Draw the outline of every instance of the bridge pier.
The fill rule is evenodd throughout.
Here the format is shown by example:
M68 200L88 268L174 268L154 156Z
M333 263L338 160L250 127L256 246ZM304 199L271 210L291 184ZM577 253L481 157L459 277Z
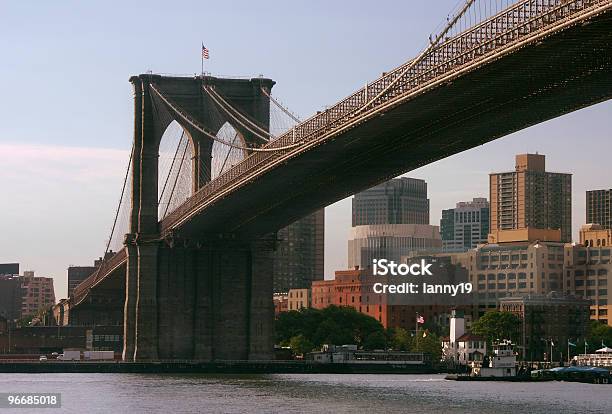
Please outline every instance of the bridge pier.
M256 241L229 239L223 239L195 244L176 242L150 242L140 245L136 241L137 257L128 254L126 293L126 312L124 360L190 359L203 360L264 360L273 358L273 324L274 314L272 296L274 238L264 238ZM130 280L137 280L137 291L135 303L129 299Z

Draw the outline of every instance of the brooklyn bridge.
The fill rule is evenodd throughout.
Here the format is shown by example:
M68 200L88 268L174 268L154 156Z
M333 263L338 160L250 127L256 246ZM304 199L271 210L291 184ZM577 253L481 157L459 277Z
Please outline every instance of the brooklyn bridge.
M134 91L134 133L132 150L113 227L103 261L96 271L76 288L68 303L71 324L123 324L124 331L123 359L127 361L169 359L216 360L270 360L273 348L272 258L278 230L323 207L383 181L530 126L612 98L612 0L533 0L509 1L470 0L449 16L442 31L430 36L428 45L420 54L324 110L301 122L273 97L274 81L266 78L230 79L209 76L177 77L143 74L129 78ZM283 129L274 124L272 114L282 114L288 121ZM172 133L177 141L175 149L163 144ZM350 68L329 68L330 79ZM163 153L171 153L165 165Z

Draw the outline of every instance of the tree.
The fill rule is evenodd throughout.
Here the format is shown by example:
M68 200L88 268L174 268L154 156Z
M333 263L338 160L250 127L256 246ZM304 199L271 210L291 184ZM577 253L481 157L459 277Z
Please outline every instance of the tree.
M363 347L368 337L375 333L380 333L384 337L384 329L381 323L375 319L359 312L350 307L339 307L333 305L321 310L311 308L281 313L278 317L275 324L276 338L277 343L285 346L290 344L292 338L301 335L315 347L319 347L323 344L331 344L335 345L354 344ZM380 343L380 336L378 335L371 339Z
M290 348L294 351L294 353L303 355L308 353L312 351L314 346L311 342L302 335L298 335L293 337L289 340L289 344Z
M419 331L412 341L411 352L420 352L430 354L432 358L432 361L437 362L441 360L442 354L442 350L440 337L434 333L426 331Z
M385 334L381 331L376 331L367 336L366 340L364 341L363 348L367 350L371 350L386 349L386 343L387 343Z
M589 325L587 335L588 348L592 351L601 348L602 343L608 347L612 347L612 327L598 321L592 320Z
M402 351L409 351L411 347L412 339L411 334L404 328L399 327L397 328L392 328L388 330L389 335L389 339L391 347L395 350Z
M471 329L472 333L485 337L490 344L492 341L505 339L516 340L517 338L521 321L517 315L509 312L496 311L492 311L486 313L473 324Z

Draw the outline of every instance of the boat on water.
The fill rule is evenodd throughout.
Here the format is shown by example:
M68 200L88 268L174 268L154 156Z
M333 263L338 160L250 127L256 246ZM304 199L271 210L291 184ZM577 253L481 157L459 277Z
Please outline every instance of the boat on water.
M504 340L493 343L493 355L484 359L480 365L476 364L472 365L471 372L466 375L448 375L445 379L461 381L528 381L532 379L529 376L524 374L518 375L517 368L516 354L514 351L514 344L509 340Z
M481 367L473 366L470 374L466 375L448 375L445 379L461 381L513 381L517 382L526 381L560 381L577 382L599 384L612 384L612 374L609 368L590 366L569 366L535 370L530 373L524 372L517 372L516 365L516 356L513 345L510 341L504 340L493 345L493 356L484 360Z
M535 370L531 372L531 378L535 380L551 380L588 383L601 384L612 384L612 375L609 369L600 367L586 366L569 366L567 367L559 367L548 369Z

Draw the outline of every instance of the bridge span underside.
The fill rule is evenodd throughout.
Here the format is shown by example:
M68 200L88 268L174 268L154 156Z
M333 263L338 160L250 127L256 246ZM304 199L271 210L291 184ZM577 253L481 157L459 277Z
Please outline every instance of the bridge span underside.
M541 43L528 45L489 64L475 68L470 72L451 81L437 85L395 108L301 153L229 194L190 219L175 233L188 237L196 234L233 231L249 237L268 234L320 208L393 177L533 125L612 98L612 13L608 13L584 26L576 26L548 38Z
M273 326L271 253L276 231L322 207L401 174L530 126L608 99L612 96L612 13L607 3L605 11L557 30L545 31L534 37L452 70L377 109L356 116L326 135L293 146L239 173L240 164L212 182L197 182L195 195L158 224L157 214L157 148L143 149L140 164L134 164L132 227L126 241L126 248L109 261L81 292L76 306L86 309L97 289L104 289L115 277L125 286L124 337L124 355L126 359L184 358L189 359L263 359L272 357ZM142 108L136 104L135 147L146 142L152 131L151 88L148 75L142 75ZM258 91L252 98L257 105L266 105ZM163 78L158 84L160 91L172 96L172 91L163 90ZM191 82L202 92L199 82ZM198 134L187 128L192 138ZM259 119L264 126L270 120ZM202 148L207 143L201 135Z

